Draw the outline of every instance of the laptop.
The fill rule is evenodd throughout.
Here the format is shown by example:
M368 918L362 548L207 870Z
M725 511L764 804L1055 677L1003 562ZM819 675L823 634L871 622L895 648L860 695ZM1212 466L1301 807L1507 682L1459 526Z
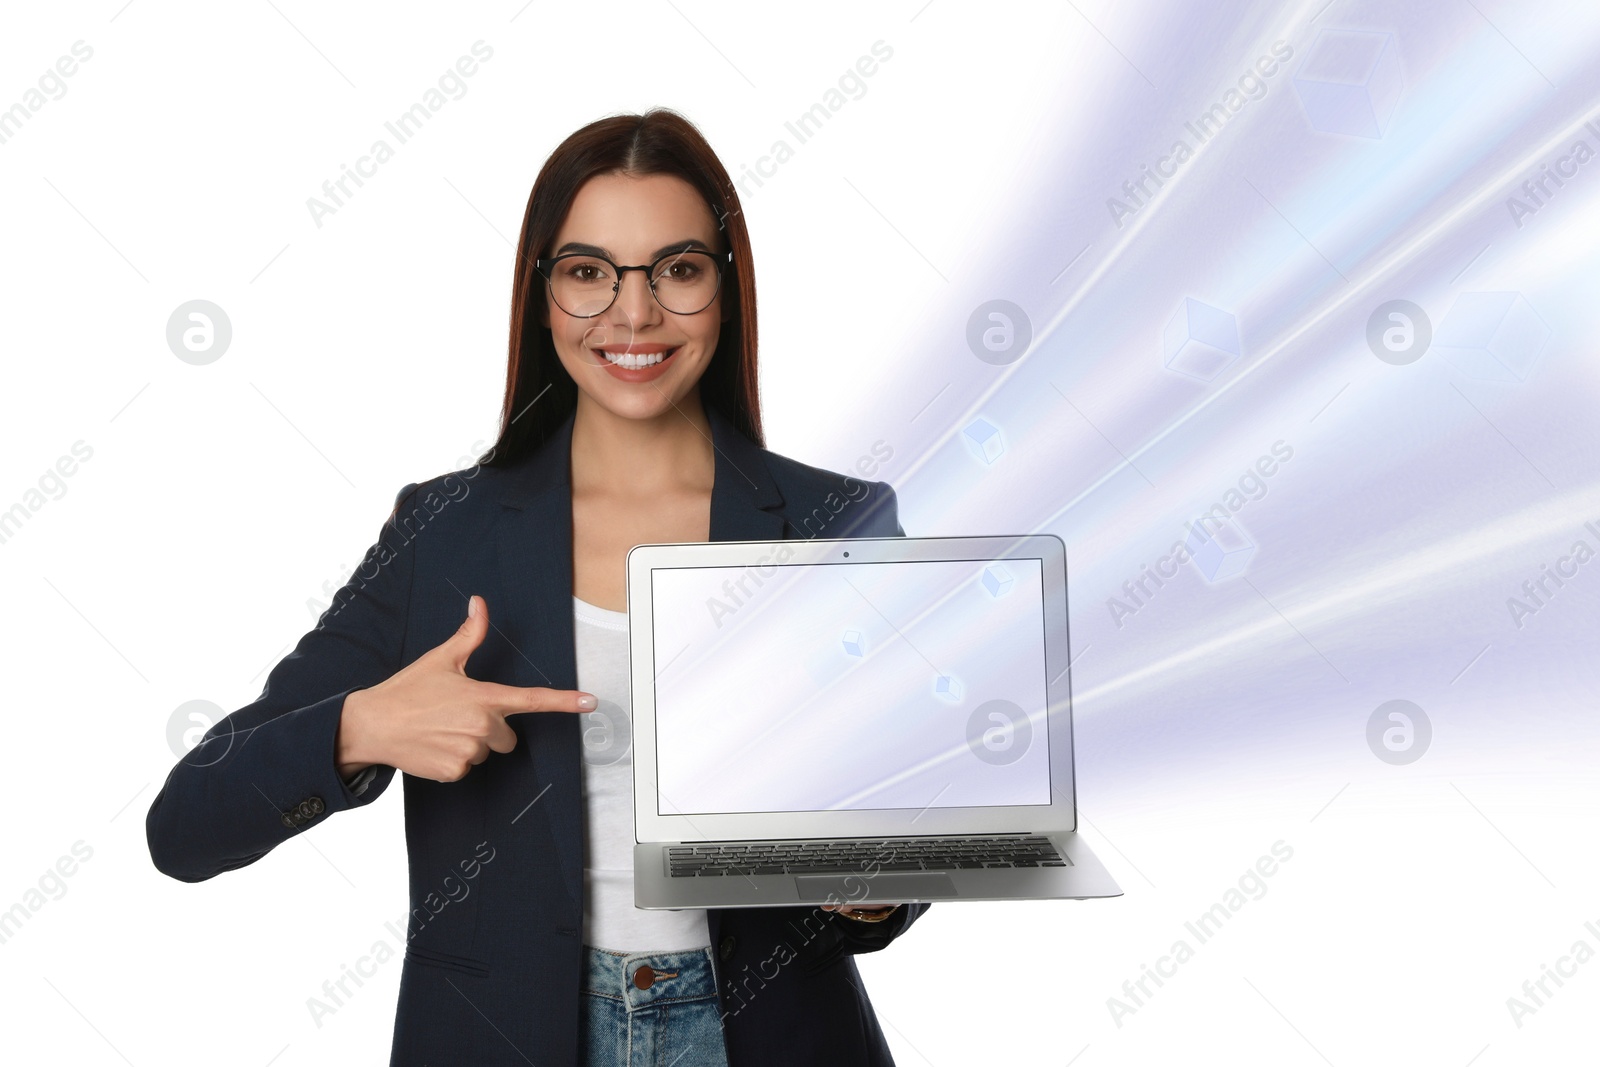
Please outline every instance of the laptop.
M1054 534L1016 536L904 537L641 544L626 559L634 751L635 903L642 910L1114 897L1122 892L1076 831L1065 548Z

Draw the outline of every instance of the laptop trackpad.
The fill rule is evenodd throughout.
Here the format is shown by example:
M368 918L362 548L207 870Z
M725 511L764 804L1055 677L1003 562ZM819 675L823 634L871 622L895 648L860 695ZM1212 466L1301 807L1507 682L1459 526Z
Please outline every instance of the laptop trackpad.
M808 898L827 898L831 894L843 903L863 899L861 892L863 884L870 885L870 900L889 902L928 897L957 897L954 885L948 874L933 872L881 872L868 878L853 874L824 874L795 876L795 887L801 895Z

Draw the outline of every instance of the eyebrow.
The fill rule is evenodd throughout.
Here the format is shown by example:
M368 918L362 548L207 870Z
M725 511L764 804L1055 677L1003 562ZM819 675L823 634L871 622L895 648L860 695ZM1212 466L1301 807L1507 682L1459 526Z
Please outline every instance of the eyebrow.
M656 250L649 257L652 262L672 253L696 250L713 253L713 249L699 239L690 238L671 243ZM600 256L615 261L616 257L607 249L599 246L578 242L568 242L562 245L554 255L573 253Z

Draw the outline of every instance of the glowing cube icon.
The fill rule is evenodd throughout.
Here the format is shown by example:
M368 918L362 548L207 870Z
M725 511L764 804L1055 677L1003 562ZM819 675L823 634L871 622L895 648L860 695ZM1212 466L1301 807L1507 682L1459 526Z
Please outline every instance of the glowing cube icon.
M842 636L842 643L845 650L849 655L859 657L864 656L864 637L858 630L848 630Z
M1241 347L1236 318L1230 313L1192 298L1185 298L1166 327L1163 339L1164 365L1169 369L1207 382L1240 357Z
M1004 447L999 428L980 417L967 426L962 433L969 450L986 464L992 464L1004 453Z
M1013 577L1008 570L998 563L986 566L981 575L981 582L990 595L997 598L1006 595L1010 590L1014 582Z
M1458 297L1434 336L1433 346L1452 366L1468 377L1492 381L1521 382L1527 379L1551 335L1551 330L1520 294L1515 292L1467 292Z
M1397 46L1391 33L1326 29L1315 39L1292 79L1308 121L1318 131L1375 139L1381 138L1404 87Z
M1216 582L1242 573L1257 548L1231 521L1214 518L1204 518L1192 524L1187 541L1188 550L1196 566L1208 582Z
M935 678L934 687L935 694L951 702L960 702L963 690L960 681L951 676L940 675Z

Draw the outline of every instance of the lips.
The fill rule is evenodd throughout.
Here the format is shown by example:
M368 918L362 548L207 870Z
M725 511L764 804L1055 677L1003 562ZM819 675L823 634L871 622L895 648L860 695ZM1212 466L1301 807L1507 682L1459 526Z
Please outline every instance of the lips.
M642 369L664 363L676 353L681 346L671 346L656 344L649 345L631 345L609 346L593 349L612 365L625 369Z

